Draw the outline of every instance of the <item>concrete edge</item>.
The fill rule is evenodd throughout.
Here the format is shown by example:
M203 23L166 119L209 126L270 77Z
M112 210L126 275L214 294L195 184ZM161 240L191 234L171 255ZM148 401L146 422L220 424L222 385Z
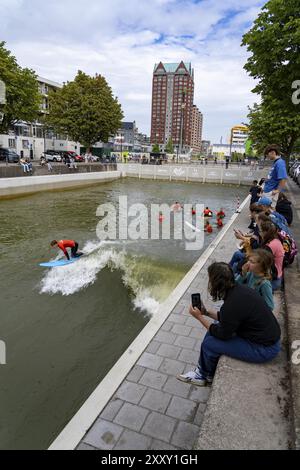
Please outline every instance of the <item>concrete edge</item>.
M285 287L284 294L286 309L286 318L289 365L289 370L291 397L291 410L293 430L293 445L295 450L300 450L300 373L299 354L296 353L300 346L300 313L299 315L300 295L299 289L300 283L300 260L299 253L292 266L285 270ZM289 190L289 195L295 209L297 208L297 203L292 193L290 185L288 185ZM299 211L297 211L299 219L300 219Z
M0 179L0 200L6 198L31 194L42 191L61 189L70 189L83 186L87 186L91 184L95 184L99 182L108 182L121 177L121 172L117 170L111 171L88 173L81 173L66 175L65 174L59 175L46 175L26 177L8 178L4 178Z
M293 442L295 450L300 450L300 371L299 356L295 352L300 346L300 324L299 311L300 297L299 293L300 279L300 273L296 266L294 266L285 271L285 289L284 294L287 314L286 318L288 346L289 362L289 371L291 394L291 407L293 430ZM298 364L295 363L292 359L295 353Z
M241 205L239 211L232 216L228 223L206 250L162 305L157 313L150 321L101 382L66 426L51 445L48 450L71 450L75 449L115 393L147 347L149 343L154 337L165 322L182 297L221 241L239 216L240 212L249 202L250 198L248 195Z

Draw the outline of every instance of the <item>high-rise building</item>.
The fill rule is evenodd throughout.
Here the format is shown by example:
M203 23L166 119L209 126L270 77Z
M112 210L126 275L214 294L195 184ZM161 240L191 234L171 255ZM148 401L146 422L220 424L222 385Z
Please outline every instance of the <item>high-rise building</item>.
M248 140L249 134L249 129L247 126L243 125L236 125L238 126L234 126L231 130L231 138L230 143L233 145L245 145L246 141Z
M192 153L195 155L200 153L201 152L202 144L202 140L203 118L203 114L201 113L196 105L193 105L192 112L192 116L191 137L191 143Z
M161 63L155 65L153 77L152 110L151 139L152 144L156 143L163 147L165 147L171 138L174 145L180 151L186 152L190 149L191 145L192 114L194 93L194 72L190 63Z

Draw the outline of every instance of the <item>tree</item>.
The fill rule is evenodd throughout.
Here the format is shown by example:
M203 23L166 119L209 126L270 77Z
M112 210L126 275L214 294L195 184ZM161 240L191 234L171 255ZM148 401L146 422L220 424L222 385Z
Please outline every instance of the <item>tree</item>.
M296 105L291 98L294 92L292 88L294 81L299 80L300 60L300 19L299 14L300 0L270 0L265 5L250 31L244 35L242 45L246 46L251 54L245 66L246 71L257 80L257 84L253 91L261 95L262 101L261 105L256 105L250 112L250 134L259 138L255 144L261 149L262 143L280 143L288 157L292 151L293 146L300 135L300 122L298 117L300 109L300 104Z
M98 141L107 142L110 136L114 134L121 126L121 122L123 118L123 113L121 107L117 99L113 97L112 90L108 85L104 77L98 75L91 77L80 71L79 71L73 82L69 82L61 89L50 93L49 98L49 105L50 109L49 114L46 119L47 124L53 128L58 133L66 134L73 140L80 143L88 149Z
M267 103L263 103L259 105L255 104L253 108L250 111L249 118L250 122L249 135L254 144L255 149L262 155L267 145L271 143L279 143L283 154L288 158L289 158L297 141L300 137L300 114L291 116L288 110L283 109L278 113L278 107Z
M170 138L165 149L166 153L171 154L175 153L174 152L174 148L172 138Z
M0 121L0 133L6 133L16 122L21 121L32 122L36 120L40 113L41 96L39 92L37 78L35 72L27 68L22 68L18 65L15 57L5 47L5 42L0 42L0 80L4 81L6 92L6 104L1 105L1 112L5 113L2 123Z
M160 153L160 148L158 144L157 143L153 145L152 150L153 153Z

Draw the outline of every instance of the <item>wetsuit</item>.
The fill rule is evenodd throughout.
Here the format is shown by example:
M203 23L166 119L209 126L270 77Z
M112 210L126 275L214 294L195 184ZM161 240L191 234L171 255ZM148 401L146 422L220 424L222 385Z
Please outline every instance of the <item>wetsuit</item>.
M72 258L76 258L78 256L77 254L78 248L78 244L76 241L72 240L62 240L58 242L58 246L64 253L68 260L70 260L70 258L68 252L66 248L71 248L71 252Z
M207 209L204 211L204 217L212 217L213 214L211 210Z

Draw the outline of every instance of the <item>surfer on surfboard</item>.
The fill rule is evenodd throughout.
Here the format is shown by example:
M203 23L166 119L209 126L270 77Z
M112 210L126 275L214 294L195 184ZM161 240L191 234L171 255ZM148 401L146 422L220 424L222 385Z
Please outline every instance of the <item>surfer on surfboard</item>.
M61 249L68 260L70 260L70 257L67 248L71 248L71 257L73 258L77 258L83 255L83 253L77 251L79 246L78 243L74 240L60 240L59 242L55 240L54 239L51 243L51 247L53 248L57 247Z

